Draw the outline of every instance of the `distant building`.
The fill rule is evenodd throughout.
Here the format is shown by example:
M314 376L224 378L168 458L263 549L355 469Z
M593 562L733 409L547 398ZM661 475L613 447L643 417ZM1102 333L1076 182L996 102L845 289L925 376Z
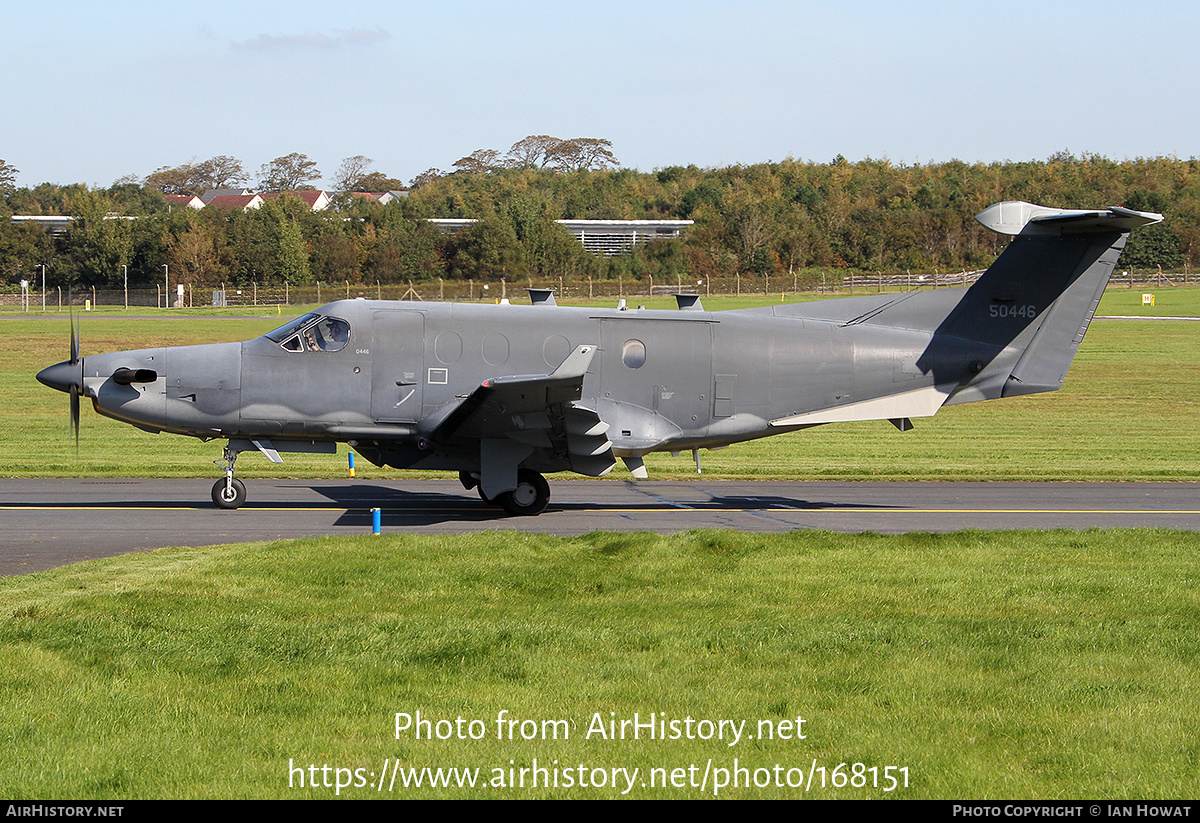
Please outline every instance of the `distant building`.
M206 205L202 198L192 195L166 195L165 199L169 207L173 210L177 208L185 208L202 209Z
M253 194L249 189L239 188L224 188L220 189L207 190L199 197L205 205L210 204L213 199L217 197L230 196L247 196Z
M295 190L291 191L264 193L259 196L265 201L278 199L285 196L293 197L301 200L307 204L311 211L323 211L331 205L331 199L326 192L318 190Z
M635 245L653 240L667 240L677 238L683 228L694 224L693 220L557 220L557 222L573 234L587 250L599 255L614 256L630 251ZM448 218L432 218L427 220L450 234L460 231L476 221L472 219Z
M227 194L212 196L205 205L228 211L240 210L244 211L260 209L264 201L261 195L255 194Z
M375 201L382 205L386 205L395 200L408 197L408 191L397 191L394 190L385 192L349 192L350 196L356 199L367 199Z
M630 251L634 245L654 240L676 239L682 229L693 224L693 220L560 220L556 221L573 234L589 251L606 256L613 256Z
M54 237L65 232L73 221L74 217L63 215L41 215L31 216L13 215L10 220L11 224L24 225L37 225Z
M200 198L205 205L211 205L227 210L238 208L245 210L260 208L264 201L277 199L285 195L295 197L306 203L312 211L321 211L330 207L332 200L326 192L318 190L301 190L255 194L247 189L216 189L206 191Z

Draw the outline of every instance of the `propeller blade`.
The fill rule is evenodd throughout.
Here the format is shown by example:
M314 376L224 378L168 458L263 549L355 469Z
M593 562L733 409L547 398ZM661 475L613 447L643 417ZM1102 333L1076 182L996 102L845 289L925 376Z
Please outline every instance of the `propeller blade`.
M71 327L70 334L70 355L69 364L73 367L78 365L77 378L72 369L72 382L69 388L71 428L74 436L77 458L79 451L80 427L80 400L79 395L83 388L83 364L79 355L80 347L80 330L76 316L74 315L71 289L68 288L68 301Z
M79 362L80 336L77 321L72 312L71 317L70 355L69 362L73 365Z
M74 435L77 457L78 455L80 431L80 408L79 389L76 385L72 384L69 391L70 401L70 405L71 427Z
M69 346L70 354L69 362L72 366L79 361L79 330L77 326L77 321L73 311L72 292L70 286L68 289L68 301L70 324L70 342Z

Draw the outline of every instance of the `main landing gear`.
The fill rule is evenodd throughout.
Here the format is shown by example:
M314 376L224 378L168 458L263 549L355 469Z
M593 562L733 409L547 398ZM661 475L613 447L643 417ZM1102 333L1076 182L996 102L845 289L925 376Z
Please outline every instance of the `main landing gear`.
M225 478L217 480L212 489L212 499L217 508L228 509L238 509L246 500L247 494L245 486L241 481L234 478L234 465L239 452L227 446L224 450L223 460L214 461L215 464L225 469Z
M477 475L469 472L460 472L459 479L465 489L475 488L483 501L488 504L498 504L511 516L531 516L539 514L547 507L550 496L549 484L542 475L529 469L521 468L518 472L518 484L515 489L500 494L494 499L485 496Z

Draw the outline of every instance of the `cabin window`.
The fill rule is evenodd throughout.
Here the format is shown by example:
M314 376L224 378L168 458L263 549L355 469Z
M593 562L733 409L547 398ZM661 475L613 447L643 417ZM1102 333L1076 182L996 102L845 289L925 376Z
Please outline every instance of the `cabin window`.
M646 351L644 343L636 339L631 339L626 341L622 348L622 361L626 367L633 369L640 368L646 362Z

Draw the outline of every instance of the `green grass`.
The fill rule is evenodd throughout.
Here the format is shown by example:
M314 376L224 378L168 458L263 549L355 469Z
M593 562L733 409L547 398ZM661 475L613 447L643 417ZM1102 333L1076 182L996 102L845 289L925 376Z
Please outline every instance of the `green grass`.
M511 763L636 769L704 767L793 768L855 764L908 767L909 785L889 794L906 798L1174 798L1194 796L1200 778L1198 586L1194 535L1167 531L1027 532L884 536L811 533L752 535L702 531L671 536L599 533L576 538L500 533L417 538L400 535L161 550L0 580L0 718L6 746L0 765L0 795L10 798L332 797L334 788L289 786L289 762L379 772L388 757L408 767L479 767L486 782ZM645 719L651 712L671 718L746 720L745 732L757 738L758 724L804 717L804 740L587 740L592 718ZM410 731L395 737L395 713L484 722L484 740L416 740ZM618 797L612 788L536 789L396 789L391 797ZM517 720L568 720L570 739L497 740L495 720L502 710ZM889 797L871 787L794 789L727 787L721 797ZM700 797L700 789L641 787L635 797ZM376 797L375 788L349 788L341 796Z
M887 480L975 479L1014 480L1200 480L1200 430L1194 422L1200 410L1200 323L1097 321L1091 327L1061 392L946 408L903 435L885 422L833 425L701 453L705 475L715 478L872 479ZM95 415L85 403L79 455L68 437L66 397L35 382L36 371L67 356L67 319L53 315L0 317L0 334L10 353L0 365L0 387L7 402L7 424L0 438L0 463L9 477L120 476L187 477L215 475L211 462L220 456L220 445L167 435L151 435ZM83 353L145 347L249 339L279 324L285 315L260 316L189 314L185 317L88 315L83 322ZM1157 307L1141 307L1141 291L1109 290L1104 297L1099 314L1149 313L1200 316L1200 288L1156 289ZM238 463L242 477L327 477L345 474L345 457L287 455L281 467L250 454ZM694 472L689 454L676 459L662 453L646 459L652 478L683 478ZM710 308L730 308L755 303L751 298L712 298ZM361 478L384 478L397 474L359 462L356 467ZM666 306L671 298L653 298Z

